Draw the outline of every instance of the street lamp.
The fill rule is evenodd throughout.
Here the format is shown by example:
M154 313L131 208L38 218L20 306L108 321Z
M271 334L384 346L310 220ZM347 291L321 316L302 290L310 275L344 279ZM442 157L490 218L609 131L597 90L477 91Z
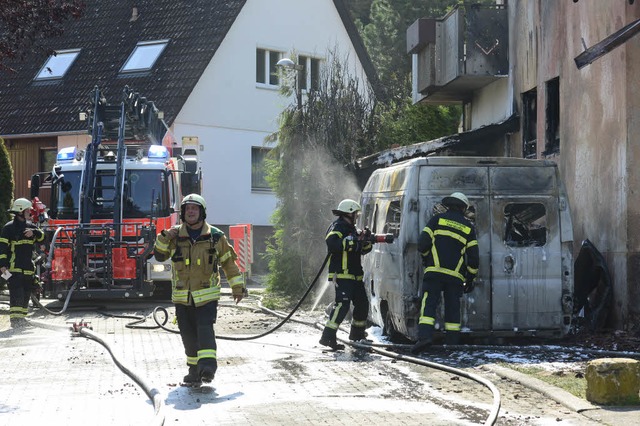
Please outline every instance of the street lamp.
M299 110L302 110L302 96L301 79L304 78L303 73L304 66L300 64L296 64L295 62L288 58L283 58L278 61L276 65L283 69L289 70L293 70L297 71L296 76L295 82L295 86L297 101L297 106Z

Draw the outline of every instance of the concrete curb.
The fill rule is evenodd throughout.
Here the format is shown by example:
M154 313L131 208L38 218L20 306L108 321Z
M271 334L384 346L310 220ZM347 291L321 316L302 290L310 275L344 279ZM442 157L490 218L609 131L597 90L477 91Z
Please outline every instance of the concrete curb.
M578 413L581 413L588 410L596 410L601 408L564 390L549 384L536 378L496 364L488 364L480 367L494 373L501 377L515 381L525 386L541 393L553 400Z

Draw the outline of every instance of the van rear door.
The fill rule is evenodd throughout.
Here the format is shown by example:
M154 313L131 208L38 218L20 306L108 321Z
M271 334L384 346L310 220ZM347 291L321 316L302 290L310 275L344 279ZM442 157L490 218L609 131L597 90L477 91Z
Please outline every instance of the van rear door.
M556 174L554 167L490 167L491 217L491 243L492 327L493 331L523 332L556 329L562 324L562 281L561 248Z

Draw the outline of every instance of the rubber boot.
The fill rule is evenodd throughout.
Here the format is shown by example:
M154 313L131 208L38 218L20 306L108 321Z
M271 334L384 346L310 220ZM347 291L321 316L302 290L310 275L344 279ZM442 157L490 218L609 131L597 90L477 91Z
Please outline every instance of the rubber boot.
M200 377L203 383L209 383L213 380L215 375L215 371L212 367L208 366L204 366L202 370Z
M10 324L12 328L23 328L27 326L28 324L27 320L24 318L10 318Z
M416 355L428 349L432 344L432 340L430 339L421 339L416 342L411 349L411 353Z
M200 376L199 378L197 366L190 365L189 368L189 372L183 379L183 385L186 386L199 386L201 383Z
M325 327L322 334L321 338L319 342L322 345L330 347L333 351L339 350L344 350L344 345L337 343L336 335L337 331L327 327Z
M366 341L367 334L364 328L351 326L351 328L349 336L349 340L354 341L359 341L364 340Z
M432 325L420 324L418 328L418 339L411 349L411 354L418 354L428 349L432 344L434 328Z
M445 344L448 345L459 345L460 343L460 332L458 331L446 331L445 338Z

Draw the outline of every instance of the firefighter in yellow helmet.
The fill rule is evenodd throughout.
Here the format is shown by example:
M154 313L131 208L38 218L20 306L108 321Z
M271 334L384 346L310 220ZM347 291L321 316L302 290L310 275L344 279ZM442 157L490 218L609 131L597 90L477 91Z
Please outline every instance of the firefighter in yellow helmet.
M332 223L327 232L325 240L330 257L329 262L329 281L333 281L335 286L335 302L325 326L319 343L335 350L345 349L343 345L337 343L336 335L338 327L345 318L350 309L350 305L353 304L353 312L349 339L355 341L365 339L366 335L365 331L368 317L369 304L363 281L363 270L360 257L372 251L372 243L369 237L370 233L358 230L355 225L358 213L362 210L360 206L355 200L345 199L340 202L337 208L332 211L338 218Z
M240 302L244 295L244 279L235 262L237 255L222 231L206 223L206 203L203 197L197 194L191 194L184 197L181 204L181 224L162 231L157 237L154 250L156 260L161 261L171 258L173 267L172 290L172 301L175 305L177 320L187 360L188 374L184 377L183 386L198 386L203 382L207 383L213 380L217 367L217 347L213 325L216 321L218 302L220 295L220 282L219 267L222 268L232 290L232 296L236 303Z
M464 215L470 204L468 199L462 192L455 192L442 199L442 204L447 208L446 212L432 216L420 234L417 247L422 257L424 269L422 289L423 294L418 327L418 340L412 348L412 353L417 354L428 348L432 342L437 307L440 301L441 292L444 296L445 312L444 316L445 344L459 344L461 323L460 300L463 294L473 290L473 281L478 272L479 262L479 252L475 227Z
M10 321L13 328L25 324L25 319L28 312L28 304L35 277L35 266L33 258L36 243L44 240L44 233L31 222L31 213L32 203L28 199L18 198L13 202L9 212L14 215L13 220L4 225L0 234L0 272L4 278L8 277L8 284L10 296Z

